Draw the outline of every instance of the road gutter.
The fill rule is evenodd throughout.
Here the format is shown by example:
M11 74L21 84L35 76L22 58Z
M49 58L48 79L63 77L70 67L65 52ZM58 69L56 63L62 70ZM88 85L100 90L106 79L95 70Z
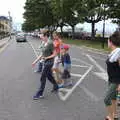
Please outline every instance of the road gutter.
M10 39L8 38L4 38L7 40L2 39L4 40L0 40L0 54L8 45L8 43Z

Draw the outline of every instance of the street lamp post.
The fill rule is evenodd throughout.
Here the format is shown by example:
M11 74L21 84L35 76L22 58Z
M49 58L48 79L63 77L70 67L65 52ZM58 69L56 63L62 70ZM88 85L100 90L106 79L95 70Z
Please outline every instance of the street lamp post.
M12 19L11 18L10 11L8 11L9 19L9 28L10 40L11 38L11 30L12 24L11 26Z
M103 19L103 37L102 48L104 48L105 38L105 5L104 3L103 10L104 14Z

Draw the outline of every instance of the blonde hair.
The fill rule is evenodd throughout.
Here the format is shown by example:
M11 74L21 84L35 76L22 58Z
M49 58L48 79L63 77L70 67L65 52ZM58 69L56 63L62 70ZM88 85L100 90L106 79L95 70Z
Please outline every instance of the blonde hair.
M59 33L56 31L55 32L54 30L53 35L58 35L56 36L61 37Z

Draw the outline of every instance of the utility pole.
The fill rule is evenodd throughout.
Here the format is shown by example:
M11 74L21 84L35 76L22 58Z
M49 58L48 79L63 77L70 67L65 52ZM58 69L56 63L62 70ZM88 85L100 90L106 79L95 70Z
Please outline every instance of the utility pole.
M10 11L8 11L9 19L9 32L10 38L11 40L11 36L12 24L12 18L10 14Z
M105 3L103 6L104 13L103 18L103 37L102 48L104 48L105 40Z

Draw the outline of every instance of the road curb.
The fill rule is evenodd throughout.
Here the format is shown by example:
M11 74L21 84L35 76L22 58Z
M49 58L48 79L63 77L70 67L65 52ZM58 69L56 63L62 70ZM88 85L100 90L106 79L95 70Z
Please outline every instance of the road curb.
M2 40L4 41L0 40L0 48L4 47L4 45L6 45L9 40L9 38L4 38L7 40Z
M100 50L93 48L85 46L83 46L71 45L78 48L83 48L87 49L98 52L102 53L107 54L110 52L108 51Z
M93 48L84 46L82 46L82 47L90 49L98 52L102 52L107 54L108 53L110 52L108 51L106 51Z

